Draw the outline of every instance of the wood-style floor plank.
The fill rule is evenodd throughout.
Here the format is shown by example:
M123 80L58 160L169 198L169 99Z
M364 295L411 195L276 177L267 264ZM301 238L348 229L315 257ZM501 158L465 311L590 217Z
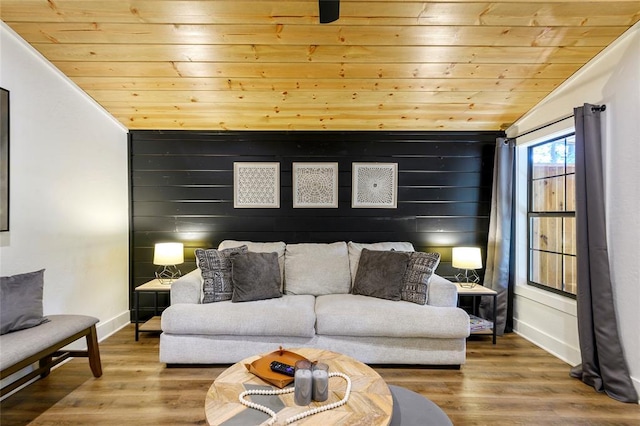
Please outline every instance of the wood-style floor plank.
M402 386L424 395L442 408L456 425L640 425L640 409L638 405L620 403L569 377L569 366L513 333L499 338L496 346L492 345L489 336L468 341L467 362L460 370L413 368L406 366L375 366L376 371L390 384ZM191 425L206 424L204 409L206 393L212 382L227 366L168 369L158 361L158 336L151 333L143 333L135 343L133 326L128 326L100 344L104 376L97 379L92 376L86 359L74 359L54 370L48 378L40 380L6 399L0 405L0 422L2 426L25 425Z

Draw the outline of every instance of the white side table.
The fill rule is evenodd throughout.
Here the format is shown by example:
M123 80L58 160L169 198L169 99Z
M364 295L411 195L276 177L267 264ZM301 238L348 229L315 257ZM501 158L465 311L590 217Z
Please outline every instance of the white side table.
M134 312L135 332L135 340L138 341L140 331L141 332L161 332L161 321L160 312L158 306L158 297L162 292L170 295L171 283L165 284L160 283L158 279L154 279L135 288L134 294L135 302ZM142 324L139 321L139 294L144 292L147 293L154 293L155 297L154 310L154 316Z
M477 284L473 287L469 288L461 286L460 283L455 283L457 287L458 292L458 296L471 296L474 298L473 309L473 314L476 315L475 308L475 298L479 296L489 296L493 297L493 324L491 330L472 331L471 334L488 334L488 331L492 332L492 342L495 346L496 342L496 335L497 337L495 322L497 311L496 303L497 301L497 294L498 294L495 290L487 288L481 285Z

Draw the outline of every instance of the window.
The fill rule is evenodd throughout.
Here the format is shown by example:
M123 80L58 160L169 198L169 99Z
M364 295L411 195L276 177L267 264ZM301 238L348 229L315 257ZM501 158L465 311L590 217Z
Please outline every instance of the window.
M575 212L575 134L571 134L546 141L528 148L528 257L528 284L572 297L576 296L576 235Z

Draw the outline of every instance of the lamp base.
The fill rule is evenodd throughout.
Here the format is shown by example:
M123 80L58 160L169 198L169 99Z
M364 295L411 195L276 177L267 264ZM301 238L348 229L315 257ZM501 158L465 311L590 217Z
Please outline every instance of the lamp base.
M173 281L181 276L181 271L174 265L167 265L162 268L157 270L155 273L156 278L158 279L161 284L165 284L170 285Z
M464 270L464 272L458 273L455 277L461 287L466 288L472 288L476 286L480 281L480 277L475 270Z

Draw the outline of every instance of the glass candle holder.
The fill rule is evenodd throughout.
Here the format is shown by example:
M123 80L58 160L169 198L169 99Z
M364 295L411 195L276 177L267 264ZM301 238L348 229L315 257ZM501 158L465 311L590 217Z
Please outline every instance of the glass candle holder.
M296 362L295 366L294 381L294 401L296 405L306 406L310 404L312 398L313 386L312 367L310 361L302 360Z
M321 402L328 400L328 369L328 365L323 363L317 363L312 367L313 385L312 398L314 401Z

